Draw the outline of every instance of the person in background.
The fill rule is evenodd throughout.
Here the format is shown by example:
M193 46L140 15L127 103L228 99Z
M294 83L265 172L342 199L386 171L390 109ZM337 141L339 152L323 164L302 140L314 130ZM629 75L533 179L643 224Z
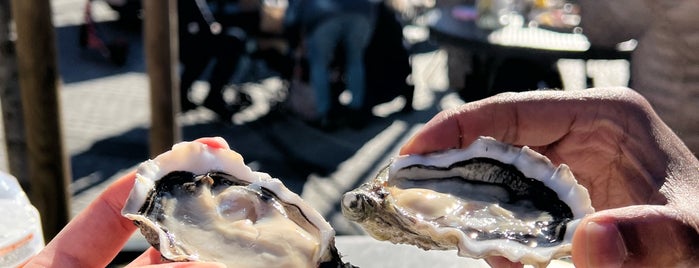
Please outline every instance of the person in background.
M226 4L235 4L239 1L214 1L215 5L204 0L178 0L180 59L183 69L181 73L180 95L181 111L186 112L199 106L190 99L189 94L194 81L199 78L211 62L215 62L209 78L209 92L201 105L214 112L222 122L230 122L233 114L249 104L243 93L238 92L237 102L232 104L227 103L223 96L223 90L235 71L239 60L245 49L245 45L249 29L239 26L251 24L247 21L253 20L245 10L235 10L236 15L225 15Z
M334 112L341 111L350 125L359 126L365 122L370 115L364 107L365 85L364 53L372 34L377 8L375 1L365 0L291 0L285 23L287 28L299 27L305 44L306 57L309 63L310 83L314 91L316 105L317 117L311 123L322 128L333 128L338 118L334 118ZM353 96L347 110L340 107L331 107L338 102L332 99L335 95L332 91L330 85L330 66L340 45L344 54L344 71L347 87Z
M632 39L637 40L637 46L631 56L631 76L630 87L637 91L645 97L662 118L692 150L695 156L699 156L699 15L699 1L673 0L664 1L652 0L625 0L609 1L581 0L581 22L584 33L593 45L612 47L619 43Z

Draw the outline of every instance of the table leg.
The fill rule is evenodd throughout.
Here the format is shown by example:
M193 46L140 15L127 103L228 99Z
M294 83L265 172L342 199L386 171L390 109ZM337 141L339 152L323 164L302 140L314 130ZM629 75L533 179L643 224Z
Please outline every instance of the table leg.
M492 94L491 90L494 78L493 76L496 72L495 64L496 60L492 57L487 55L483 55L473 54L471 58L472 66L471 72L465 75L464 88L458 92L460 96L464 101L473 101L485 98Z

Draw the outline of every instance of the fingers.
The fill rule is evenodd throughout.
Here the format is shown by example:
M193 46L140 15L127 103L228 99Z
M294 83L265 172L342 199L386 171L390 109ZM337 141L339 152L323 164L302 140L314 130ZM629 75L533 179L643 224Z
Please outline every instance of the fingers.
M510 261L506 258L499 256L495 256L493 257L489 257L485 259L488 264L489 265L494 268L522 268L524 264L518 263L514 263Z
M62 267L104 267L113 259L136 229L135 225L129 220L121 216L121 210L129 194L134 182L135 173L131 172L119 179L107 188L103 193L75 218L36 256L28 263L27 267L41 266Z
M610 105L609 101L633 103L638 106L641 97L628 89L614 88L592 89L574 91L536 91L502 94L480 101L468 103L455 110L443 111L427 123L401 150L401 154L425 153L452 148L466 147L479 136L491 136L503 142L519 145L542 146L556 142L570 132L575 125L591 124L595 115L600 114L601 108L611 116L615 115L612 109L616 109L614 105Z
M203 137L205 138L200 138L193 141L198 142L199 142L207 145L214 148L221 149L230 149L230 148L227 142L221 137Z
M695 256L699 249L699 234L697 230L687 225L677 212L667 206L649 206L637 206L601 211L584 220L574 234L573 243L573 260L576 267L687 267L699 265L699 259Z
M160 252L154 248L152 247L147 248L142 254L131 262L125 267L140 267L145 265L161 263L162 262L162 258Z
M468 103L456 110L442 112L429 121L402 149L400 153L425 153L452 148L458 148L465 147L479 136L491 136L503 142L513 143L526 141L529 145L534 145L531 140L537 140L536 145L546 144L563 136L568 130L574 117L561 103L557 104L550 100L532 99L532 94L515 93L517 94L503 94L477 102ZM547 132L542 131L545 123ZM546 101L546 105L541 104Z
M121 211L134 183L135 171L120 178L106 189L103 193L75 218L36 256L28 263L26 267L41 266L68 267L104 267L113 259L136 229L136 227L132 222L121 215ZM230 147L225 140L219 137L213 138L203 138L195 140L212 147L228 149ZM146 251L150 257L157 256L159 261L159 252Z

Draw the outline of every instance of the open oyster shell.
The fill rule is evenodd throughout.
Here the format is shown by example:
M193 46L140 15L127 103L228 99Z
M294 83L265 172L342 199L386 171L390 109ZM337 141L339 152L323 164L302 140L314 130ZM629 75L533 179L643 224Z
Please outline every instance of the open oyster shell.
M138 168L135 184L122 212L124 216L134 221L150 244L160 251L165 259L173 261L215 261L224 263L231 267L313 267L329 264L334 267L341 265L340 259L334 245L334 231L318 212L308 205L296 194L287 189L280 180L272 178L267 173L255 172L245 165L242 156L231 150L223 139L219 138L211 142L184 142L174 145L171 150L141 164Z
M544 156L526 147L520 148L508 145L487 137L481 137L467 148L450 150L428 155L411 155L397 157L372 180L345 194L342 201L342 211L347 218L358 223L374 238L399 243L412 244L424 249L457 249L460 256L479 258L490 256L503 256L514 262L537 265L546 265L552 259L570 255L572 235L580 219L587 214L594 212L587 190L578 183L566 165L555 166Z

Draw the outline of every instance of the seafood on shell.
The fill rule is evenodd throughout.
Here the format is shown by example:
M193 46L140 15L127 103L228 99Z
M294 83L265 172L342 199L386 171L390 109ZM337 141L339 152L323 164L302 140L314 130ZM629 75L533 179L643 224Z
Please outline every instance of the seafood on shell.
M370 235L379 240L415 245L426 250L434 249L441 250L457 249L459 256L478 258L493 256L503 256L511 261L540 266L546 265L553 259L570 256L572 236L581 218L594 212L588 192L583 186L579 185L567 165L554 166L549 159L527 147L517 147L497 141L489 137L480 137L467 148L450 150L424 155L405 155L397 157L372 180L344 194L341 204L343 214L350 220L359 223Z
M252 171L244 162L241 155L229 149L228 144L220 137L203 142L182 142L174 145L171 150L139 165L134 186L121 214L134 221L150 244L160 251L163 258L172 261L214 261L223 263L230 267L315 267L335 263L332 267L342 266L338 253L334 245L335 231L318 212L303 201L299 196L288 189L278 180L265 173Z

